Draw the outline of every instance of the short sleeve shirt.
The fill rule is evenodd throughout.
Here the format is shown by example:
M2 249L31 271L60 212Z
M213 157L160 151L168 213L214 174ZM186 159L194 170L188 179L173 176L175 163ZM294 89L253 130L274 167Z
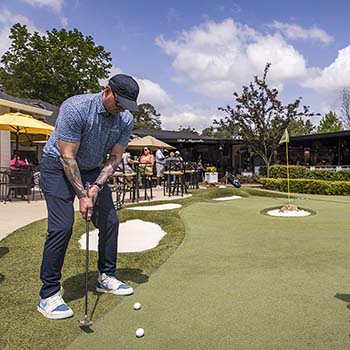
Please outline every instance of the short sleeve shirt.
M156 152L156 163L164 165L166 162L166 160L161 158L164 158L164 156L161 150L159 148Z
M58 139L69 142L79 142L80 144L76 159L80 170L90 170L100 166L106 156L115 144L119 144L123 146L127 146L133 127L133 115L128 111L113 115L107 112L102 102L102 93L97 94L87 94L74 96L63 102L60 108L54 132L51 135L44 149L44 153L57 159L60 155Z

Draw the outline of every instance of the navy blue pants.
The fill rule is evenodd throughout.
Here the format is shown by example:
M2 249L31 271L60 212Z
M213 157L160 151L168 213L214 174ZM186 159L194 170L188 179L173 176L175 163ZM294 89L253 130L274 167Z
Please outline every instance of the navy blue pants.
M74 211L73 202L75 198L75 191L65 175L63 168L59 160L43 156L41 160L41 185L46 201L48 213L48 232L45 243L41 268L40 275L43 284L40 293L41 298L46 298L56 293L60 290L61 269L63 265L67 247L72 233L72 229L74 221ZM98 270L102 273L112 276L116 273L117 246L119 222L112 199L111 191L106 184L99 193L96 201L91 219L95 227L99 229L98 264ZM87 182L94 183L100 172L99 168L81 174L83 185Z

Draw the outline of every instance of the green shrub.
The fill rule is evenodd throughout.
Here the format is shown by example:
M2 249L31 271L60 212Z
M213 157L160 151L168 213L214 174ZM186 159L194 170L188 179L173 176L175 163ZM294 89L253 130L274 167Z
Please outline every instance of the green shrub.
M314 170L307 170L307 172L305 178L311 179L322 180L330 181L334 181L336 180L335 176L336 172L331 170L323 169L316 169Z
M267 167L265 166L260 166L259 169L259 176L266 177L267 175Z
M287 167L284 165L274 165L269 167L269 174L270 178L287 178ZM291 165L293 166L289 166L289 177L292 178L305 178L306 174L309 170L303 166L297 166Z
M218 169L214 166L209 166L205 168L205 171L208 172L216 172L217 170Z
M330 181L310 179L290 179L290 191L296 193L307 193L311 194L332 195L350 195L350 181ZM259 181L265 189L276 190L286 192L288 191L288 180L283 178L260 178Z

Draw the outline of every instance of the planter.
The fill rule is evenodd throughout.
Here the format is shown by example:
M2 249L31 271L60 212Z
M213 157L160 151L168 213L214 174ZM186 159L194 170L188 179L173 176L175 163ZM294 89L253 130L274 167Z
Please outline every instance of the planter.
M205 181L207 181L209 183L218 183L218 172L205 172Z

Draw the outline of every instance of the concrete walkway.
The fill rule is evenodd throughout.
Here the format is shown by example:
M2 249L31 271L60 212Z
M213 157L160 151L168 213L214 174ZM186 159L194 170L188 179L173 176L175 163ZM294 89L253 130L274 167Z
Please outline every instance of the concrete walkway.
M5 204L0 202L0 241L14 231L33 222L47 217L46 200L38 200L27 203L27 201L21 200L14 200ZM157 189L153 189L153 198L150 202L165 200L174 200L184 198L180 196L173 196L169 197L163 195L163 190ZM75 210L79 210L79 203L76 199L74 203ZM141 198L140 203L148 202ZM129 201L125 205L131 204Z

